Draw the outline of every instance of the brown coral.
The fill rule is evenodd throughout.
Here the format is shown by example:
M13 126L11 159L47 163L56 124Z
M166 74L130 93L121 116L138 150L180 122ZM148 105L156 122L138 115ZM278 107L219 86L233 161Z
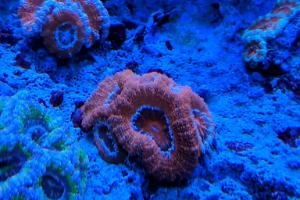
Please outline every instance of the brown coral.
M281 49L287 48L289 49L292 47L288 44L292 44L298 34L294 33L294 29L288 30L290 26L297 27L296 23L294 19L297 18L297 13L299 13L300 7L300 2L297 0L278 0L273 10L264 16L259 18L253 25L246 29L243 35L243 40L245 44L245 48L243 52L243 57L248 67L253 68L262 68L265 70L272 66L272 62L276 62L275 66L278 66L282 59L279 55L282 53L277 53L273 54L270 50L273 52L278 52L274 50L275 46L273 45L278 43L277 42L281 43ZM276 39L279 37L283 38L279 40ZM276 55L276 59L272 57ZM290 34L286 34L287 31ZM297 31L295 28L295 33Z
M85 130L94 126L96 120L104 116L108 118L108 122L111 127L112 133L119 143L127 152L131 156L137 157L146 171L151 177L160 182L176 182L186 179L193 171L198 163L198 159L201 154L203 146L209 136L213 136L211 118L211 116L202 98L197 95L188 87L178 86L171 79L164 75L154 72L139 76L128 70L116 74L115 76L107 78L99 85L98 89L81 109L82 115L82 126Z
M276 30L278 26L278 22L282 19L281 18L276 16L272 16L272 17L264 19L262 19L255 24L251 27L250 26L249 30L256 30L258 29L266 32L272 30Z
M40 34L44 39L45 46L53 53L60 57L69 57L80 51L82 46L91 47L96 40L103 40L107 37L109 28L109 16L107 11L100 0L72 0L68 1L64 0L22 0L20 4L19 12L20 19L26 33L33 35Z
M28 1L23 0L23 3L21 0L21 5L18 12L19 12L20 18L23 25L28 31L32 31L33 27L36 22L37 19L39 19L35 16L38 9L44 2L46 0L26 0Z
M121 162L126 158L126 154L122 148L117 142L115 136L111 132L111 126L108 121L109 113L109 106L111 102L116 96L120 92L120 88L124 81L125 75L131 73L123 73L122 77L117 75L112 77L108 77L103 81L99 85L96 91L84 105L78 110L73 114L73 120L74 124L78 125L84 130L93 134L94 142L102 158L108 162L115 163Z

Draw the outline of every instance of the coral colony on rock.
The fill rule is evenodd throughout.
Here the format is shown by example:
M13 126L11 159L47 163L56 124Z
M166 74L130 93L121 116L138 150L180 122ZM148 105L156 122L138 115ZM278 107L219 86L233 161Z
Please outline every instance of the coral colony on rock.
M139 76L129 71L124 71L116 74L115 76L106 78L103 82L99 84L98 89L92 96L80 109L74 117L74 123L79 124L85 130L93 129L94 140L103 159L112 162L118 162L122 160L122 149L124 149L129 156L136 157L141 162L144 167L146 172L158 182L178 182L190 175L198 164L198 158L202 156L202 149L207 148L206 139L213 137L212 123L210 114L202 98L192 92L189 87L177 86L171 79L164 75L154 72Z
M81 0L76 1L68 0L22 0L20 3L19 12L21 23L28 33L32 35L39 34L44 38L44 44L50 52L56 54L60 57L72 56L80 50L83 45L90 47L97 39L104 39L107 37L109 25L109 16L101 1Z
M128 0L13 0L0 0L0 200L79 199L159 200L178 199L186 200L241 199L273 200L300 199L300 0L294 0Z
M28 100L29 96L24 92L20 92L8 99L4 99L1 115L1 126L0 139L1 143L0 154L1 167L0 176L1 180L0 189L0 199L73 199L82 198L86 187L87 165L88 161L85 154L75 143L75 139L71 130L64 126L60 117L56 114L46 109L41 105Z
M246 46L244 54L244 58L247 63L249 63L250 67L256 67L260 64L261 68L265 68L272 67L269 65L279 65L290 56L291 49L297 42L298 37L299 33L300 21L300 2L294 1L284 1L278 1L278 2L272 11L265 16L261 18L249 28L245 32L243 37L246 44Z

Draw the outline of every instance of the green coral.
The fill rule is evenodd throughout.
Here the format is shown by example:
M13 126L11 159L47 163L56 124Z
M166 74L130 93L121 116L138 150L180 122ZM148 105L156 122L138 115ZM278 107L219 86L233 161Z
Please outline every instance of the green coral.
M57 113L50 109L43 106L38 103L27 99L32 99L27 92L21 92L12 97L6 99L0 98L0 161L5 164L0 166L0 199L80 199L85 192L87 175L87 158L83 151L77 146L74 131L70 124L63 122Z
M0 135L0 159L1 163L0 170L0 199L8 199L16 197L19 193L19 190L25 189L27 185L31 183L39 173L38 173L41 168L41 164L43 163L43 160L37 160L33 159L34 156L39 157L41 154L41 152L33 146L31 142L26 140L25 138L21 138L15 135L11 134L12 135Z
M38 199L77 199L85 192L86 184L85 180L86 178L86 171L84 171L80 168L78 166L79 163L74 162L74 158L76 160L80 160L80 155L76 149L72 148L72 151L67 151L60 154L53 159L49 160L46 166L46 169L42 176L40 176L39 180L35 186L38 196ZM85 160L79 165L87 165L87 161Z
M12 129L17 129L18 133L30 138L38 145L44 148L54 150L61 151L67 148L68 144L73 143L75 139L71 132L64 127L62 119L51 110L46 108L40 104L31 102L27 100L28 93L22 92L16 95L10 99L10 104L3 109L3 116L1 121L4 121L4 125L7 124L7 129L12 121L14 121L14 128Z

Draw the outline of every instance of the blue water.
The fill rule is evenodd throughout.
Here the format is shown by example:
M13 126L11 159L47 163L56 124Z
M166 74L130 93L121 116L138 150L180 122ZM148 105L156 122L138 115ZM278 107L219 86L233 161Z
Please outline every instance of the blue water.
M96 9L107 9L109 15L110 27L106 23L100 28L91 44L86 40L77 46L74 53L66 54L53 53L41 32L46 29L47 15L36 13L35 17L39 19L40 27L31 32L25 29L20 19L18 11L24 0L1 0L0 7L0 199L116 199L120 200L161 199L208 199L300 199L300 25L299 21L300 5L296 6L290 18L284 18L284 25L272 36L266 36L267 53L260 63L249 63L243 56L248 43L242 34L261 17L268 17L276 4L276 0L151 0L106 0ZM71 116L75 109L89 98L105 78L128 68L139 75L154 71L164 74L180 85L191 87L194 92L203 98L208 107L215 125L214 149L203 149L197 166L184 183L163 184L149 178L145 169L132 158L126 158L124 162L117 164L106 162L99 154L92 137L93 133L74 127ZM72 30L64 34L64 26L57 30L53 40L64 46L60 49L66 49L78 42L78 31L72 26ZM82 21L85 15L78 11L81 7L76 4L67 8L80 14ZM49 0L43 12L49 8L58 9L53 0ZM115 98L117 91L112 91L110 102ZM85 31L92 31L84 23ZM289 1L298 4L297 0Z

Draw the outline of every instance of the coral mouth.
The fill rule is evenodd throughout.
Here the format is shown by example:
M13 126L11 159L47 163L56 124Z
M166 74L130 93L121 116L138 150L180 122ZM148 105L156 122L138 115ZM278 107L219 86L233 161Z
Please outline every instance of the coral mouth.
M17 149L14 150L9 152L4 152L0 153L0 181L4 181L8 179L10 177L18 173L22 168L22 167L26 160L26 157L24 153Z
M63 23L59 26L57 28L55 32L55 38L57 45L64 48L65 49L73 48L73 46L77 43L77 39L78 31L76 26L69 22L64 22L66 23Z
M162 151L169 151L172 146L172 132L170 128L170 123L168 118L164 112L160 109L155 107L147 106L143 106L137 110L135 114L132 118L132 123L134 130L139 131L140 133L148 135L150 137L155 140L155 141Z
M104 122L98 122L94 127L93 131L94 137L94 141L101 157L108 162L115 163L119 163L123 161L126 157L126 155L118 144L116 139L112 133L111 134L111 129L108 123Z
M55 172L50 171L46 171L46 173L42 176L42 180L41 182L43 190L48 198L51 199L58 199L62 197L65 191L65 186L64 181L60 178L62 177L58 176Z
M28 121L25 126L25 134L31 136L31 139L36 143L40 145L41 145L43 137L45 137L48 132L49 132L46 124L43 120L39 120L31 119L33 120L28 120Z

